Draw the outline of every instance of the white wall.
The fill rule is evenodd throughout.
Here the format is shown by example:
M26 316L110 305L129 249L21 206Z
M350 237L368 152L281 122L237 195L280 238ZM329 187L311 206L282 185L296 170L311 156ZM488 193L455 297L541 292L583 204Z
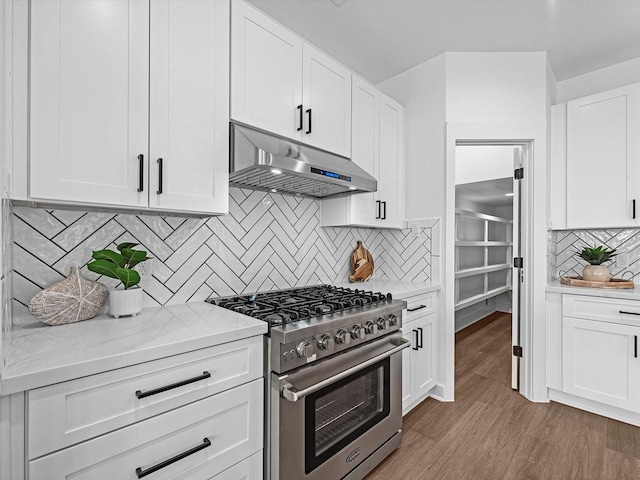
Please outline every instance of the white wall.
M513 147L506 146L486 145L480 146L458 146L456 149L456 172L455 185L470 183L481 182L487 180L511 177L513 175L514 155Z
M569 79L561 81L557 83L557 99L553 104L566 102L578 98L624 86L633 83L640 82L640 57L611 66Z
M531 53L446 53L446 122L487 122L512 121L519 119L540 118L544 116L546 96L546 55L543 51Z
M445 55L443 54L377 85L380 90L405 106L405 216L407 220L415 219L441 217L444 207L444 135L445 113Z

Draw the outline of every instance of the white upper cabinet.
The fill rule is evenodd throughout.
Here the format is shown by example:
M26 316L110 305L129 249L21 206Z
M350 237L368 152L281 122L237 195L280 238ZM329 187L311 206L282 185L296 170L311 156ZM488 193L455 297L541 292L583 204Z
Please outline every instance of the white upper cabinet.
M590 228L640 226L640 83L567 102L566 183L566 228Z
M228 54L229 48L229 2L214 0L152 0L151 5L150 118L150 183L149 204L152 209L223 213L228 211L228 103L229 81Z
M346 157L351 157L351 105L352 77L351 72L315 48L305 43L303 47L303 99L302 104L305 112L305 122L302 141L318 148L336 153Z
M234 120L289 138L300 138L304 113L302 103L302 40L270 18L243 1L233 1L232 6L231 29L232 40L231 69L231 115Z
M231 119L338 154L349 157L351 153L351 72L295 35L285 28L244 1L237 0L232 3L231 82Z
M99 1L33 0L31 4L30 49L31 82L30 123L29 191L28 199L73 204L143 208L213 214L228 211L228 34L229 3L220 1L178 0L139 1L109 0Z
M139 191L139 180L147 177L149 45L149 3L136 1L74 2L61 0L35 0L31 2L30 169L30 198L93 203L106 203L125 206L147 206L147 190Z
M385 228L403 228L404 210L403 190L404 174L403 131L403 107L367 83L354 76L352 95L353 108L352 115L352 161L375 177L378 183L377 192L371 193L356 194L346 197L326 199L321 202L321 226L344 226L349 225Z

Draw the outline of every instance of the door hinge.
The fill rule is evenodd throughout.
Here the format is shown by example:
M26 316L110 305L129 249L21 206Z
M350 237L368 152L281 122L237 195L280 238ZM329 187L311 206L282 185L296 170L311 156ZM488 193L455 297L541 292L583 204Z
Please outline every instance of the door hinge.
M514 174L514 179L519 180L524 178L524 167L519 167L521 168L515 169Z
M522 351L522 347L520 346L514 345L513 348L513 356L522 357L523 352Z
M523 258L521 257L515 257L513 260L513 267L516 268L524 268L523 262Z

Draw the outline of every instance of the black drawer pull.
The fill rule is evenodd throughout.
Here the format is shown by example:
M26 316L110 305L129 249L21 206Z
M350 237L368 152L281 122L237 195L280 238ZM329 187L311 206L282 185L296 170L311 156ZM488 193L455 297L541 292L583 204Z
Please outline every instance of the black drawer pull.
M163 161L162 157L157 159L158 167L158 189L156 193L159 195L163 193L163 187L162 189L163 183Z
M622 310L618 312L621 314L638 315L640 316L640 313L636 312L633 312L623 311Z
M381 217L381 201L377 200L376 199L377 213L376 219L380 219Z
M139 466L135 471L138 478L141 478L157 471L169 465L187 457L199 451L211 446L211 441L205 437L202 444L190 449L175 456L158 464L151 467L146 470L142 470Z
M635 219L636 217L636 201L634 198L632 201L632 218Z
M419 306L414 308L408 309L407 308L407 312L411 312L416 311L421 309L426 308L426 305L421 305Z
M142 154L138 155L139 165L139 181L138 192L142 192L144 189L144 156L145 155Z
M412 331L415 335L415 346L411 348L416 351L419 349L418 336L418 331L415 329L412 330Z
M638 358L638 340L637 336L638 335L634 336L634 358Z
M419 332L419 343L418 347L421 348L423 348L423 329L422 327L418 327L417 329Z
M172 384L168 385L144 392L140 390L136 391L135 394L138 399L144 398L150 396L173 389L211 377L211 373L204 371L202 375L185 380Z
M382 201L383 209L383 213L381 219L386 220L386 214L387 210L386 207L387 202L386 201Z

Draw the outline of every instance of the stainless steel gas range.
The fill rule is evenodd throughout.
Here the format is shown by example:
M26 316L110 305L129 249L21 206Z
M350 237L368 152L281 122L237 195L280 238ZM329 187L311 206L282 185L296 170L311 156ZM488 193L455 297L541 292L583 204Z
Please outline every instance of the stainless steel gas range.
M265 338L266 366L266 397L265 478L272 480L360 480L400 444L402 419L401 412L402 350L410 345L400 332L402 314L407 302L392 299L390 295L324 285L237 296L213 298L208 301L222 307L265 320L269 323L269 332Z

